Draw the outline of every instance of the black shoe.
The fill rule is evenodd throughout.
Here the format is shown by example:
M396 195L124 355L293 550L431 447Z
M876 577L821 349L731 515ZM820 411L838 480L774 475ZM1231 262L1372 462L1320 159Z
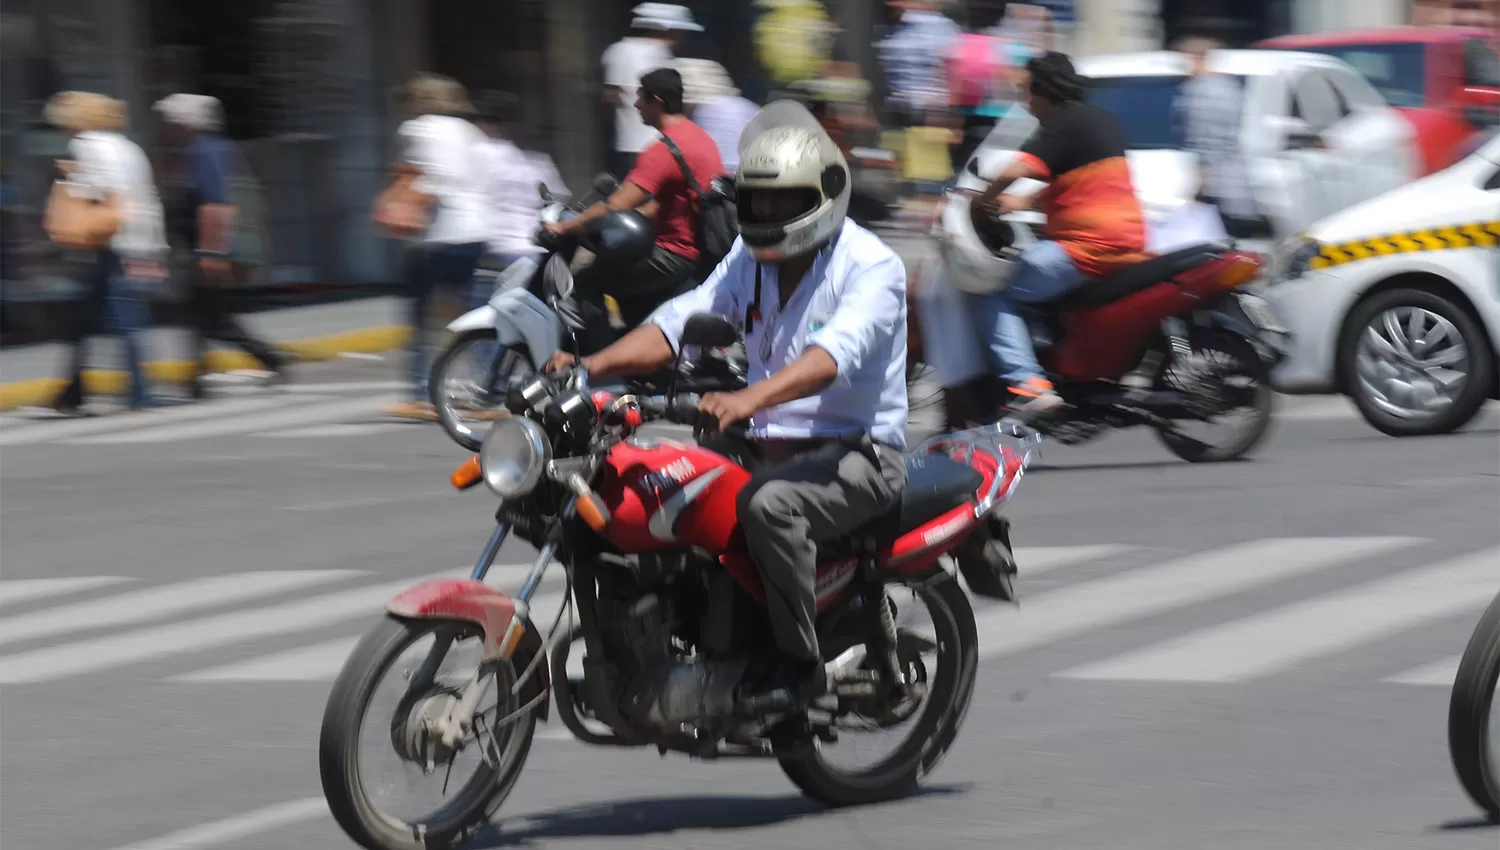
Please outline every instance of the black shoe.
M791 659L781 659L772 665L765 675L756 680L750 680L741 686L738 701L741 713L754 718L776 713L791 713L804 711L812 702L828 692L827 674L822 662Z

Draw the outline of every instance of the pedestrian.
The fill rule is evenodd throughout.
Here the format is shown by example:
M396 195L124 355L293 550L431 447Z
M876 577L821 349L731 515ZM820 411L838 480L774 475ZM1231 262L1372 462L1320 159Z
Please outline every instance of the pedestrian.
M644 124L635 106L639 78L658 68L671 67L678 42L685 32L703 32L703 27L695 22L690 11L681 5L649 2L636 6L628 35L605 50L602 57L604 84L603 101L614 110L615 139L613 152L607 165L608 171L621 179L631 171L639 154L660 136L656 130Z
M502 271L520 259L545 251L535 240L538 216L543 205L537 184L545 184L553 195L566 195L568 190L550 156L543 152L523 149L517 139L519 99L510 93L489 92L477 98L475 123L487 136L480 149L481 175L491 213L491 228L487 251L481 265L493 272ZM490 295L488 282L477 276L469 309L481 306Z
M188 269L185 308L192 332L193 372L189 387L192 398L201 399L206 394L203 380L209 339L225 342L246 351L268 370L274 383L285 382L285 359L268 343L253 335L232 313L228 288L234 284L235 236L242 226L242 207L232 188L249 177L249 167L234 143L223 135L224 116L221 102L210 96L177 92L157 102L153 108L163 117L167 142L183 148L180 190L168 194L167 211L172 239L195 254L197 261Z
M61 173L47 212L47 230L54 240L87 255L85 285L80 320L72 331L70 381L52 404L60 413L76 414L84 401L83 376L87 337L106 326L123 341L130 378L128 405L133 411L154 406L143 367L143 336L149 325L147 290L165 277L163 262L167 251L163 213L149 161L140 147L125 136L126 110L124 103L97 93L69 91L53 95L45 109L46 119L69 137L68 159L57 163ZM61 234L75 230L85 216L107 224L86 226L99 237L84 244L68 244L72 239Z
M921 189L929 190L951 176L951 155L947 147L958 127L949 111L945 61L961 31L954 22L938 11L934 0L887 0L887 10L893 25L879 46L888 89L887 107L890 123L902 130L905 143L902 159L904 178Z
M1173 107L1184 149L1197 156L1200 187L1196 200L1216 206L1224 221L1224 227L1230 236L1244 239L1270 234L1270 225L1258 211L1252 194L1246 157L1241 144L1244 108L1242 87L1236 79L1211 69L1208 62L1209 54L1223 46L1215 40L1202 37L1190 37L1177 44L1177 51L1186 58L1190 76L1181 86Z
M477 266L492 232L490 211L482 178L485 134L470 121L475 111L462 85L448 77L424 73L413 78L400 94L404 111L410 116L397 130L398 158L392 170L398 175L391 189L404 199L402 203L418 208L416 221L400 228L399 235L408 241L402 276L410 323L409 366L412 400L392 406L388 412L399 417L433 420L437 416L428 396L429 360L427 323L438 287L460 287L468 294ZM382 200L377 200L377 221L387 216Z
M721 63L709 60L684 58L676 61L676 67L683 79L685 113L689 119L708 133L718 147L723 166L730 174L738 169L739 160L738 147L743 130L760 108L742 95Z

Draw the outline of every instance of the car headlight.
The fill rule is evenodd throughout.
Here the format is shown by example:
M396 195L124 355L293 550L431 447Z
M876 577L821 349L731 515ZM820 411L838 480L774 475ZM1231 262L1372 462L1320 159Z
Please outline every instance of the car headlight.
M1299 236L1287 240L1277 249L1274 260L1272 281L1296 280L1308 271L1313 260L1320 255L1322 247L1321 243L1311 238Z
M483 441L480 454L481 470L485 484L497 495L506 500L529 494L538 484L551 454L550 442L541 426L528 418L512 417L497 421Z

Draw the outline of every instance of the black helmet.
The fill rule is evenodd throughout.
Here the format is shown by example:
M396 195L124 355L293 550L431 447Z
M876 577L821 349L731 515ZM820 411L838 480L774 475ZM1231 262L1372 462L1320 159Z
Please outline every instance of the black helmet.
M645 259L650 254L655 242L654 228L649 220L637 210L612 211L587 223L584 228L581 243L601 261L622 268L632 267Z

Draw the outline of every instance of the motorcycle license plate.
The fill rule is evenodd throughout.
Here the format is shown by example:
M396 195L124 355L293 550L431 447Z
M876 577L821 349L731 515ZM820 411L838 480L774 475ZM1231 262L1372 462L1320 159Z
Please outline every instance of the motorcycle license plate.
M1237 301L1249 319L1261 330L1279 333L1289 333L1288 329L1282 326L1267 302L1261 297L1245 293L1237 293Z

